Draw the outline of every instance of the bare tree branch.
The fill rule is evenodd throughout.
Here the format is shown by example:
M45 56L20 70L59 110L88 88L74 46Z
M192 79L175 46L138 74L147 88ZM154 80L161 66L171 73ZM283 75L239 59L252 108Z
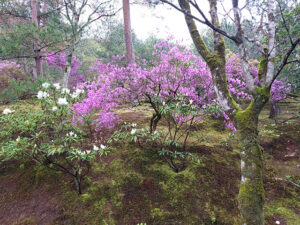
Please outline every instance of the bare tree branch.
M195 20L201 23L206 25L215 31L232 40L235 42L237 42L237 40L235 36L230 35L226 32L218 27L213 25L207 18L196 2L194 1L187 0L200 14L203 19L204 20L202 20L188 12L183 10L171 2L167 0L159 0L162 2L167 4L171 6L177 10L181 12L185 15L190 17Z
M275 36L276 32L275 15L275 5L274 0L269 0L267 1L268 13L268 21L267 25L268 33L268 47L269 53L268 58L267 69L266 78L264 84L265 85L270 85L274 76L275 64L274 60L276 55L276 43Z
M284 16L283 13L281 5L279 1L277 1L279 8L279 12L280 10L281 17L283 21L283 24L288 34L289 39L291 44L293 43L292 38L290 34L290 32L289 27L288 27Z
M297 46L299 43L300 45L300 38L299 38L294 42L293 42L288 51L285 55L274 77L273 78L273 79L270 85L270 87L275 80L286 65L289 64L288 61L288 59L289 57ZM295 60L298 61L300 60Z
M239 55L241 59L242 66L243 76L245 80L249 90L252 94L255 93L254 84L254 79L250 73L249 64L247 59L246 50L243 39L244 35L244 33L241 24L241 11L239 7L238 6L238 0L232 0L233 10L234 14L235 24L237 29L236 33L236 37L239 42L237 42L238 49Z

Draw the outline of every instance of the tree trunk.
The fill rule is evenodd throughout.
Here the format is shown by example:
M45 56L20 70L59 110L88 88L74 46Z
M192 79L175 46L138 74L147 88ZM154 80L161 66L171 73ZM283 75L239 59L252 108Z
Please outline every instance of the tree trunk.
M239 110L234 116L237 128L241 161L241 182L238 199L239 203L239 208L244 225L264 225L264 213L263 209L264 203L264 191L262 175L263 152L258 140L258 117L267 99L264 101L259 103L253 102L244 110Z
M35 69L33 73L33 75L35 79L40 76L42 75L42 65L41 54L39 44L38 36L35 33L34 35L33 45L35 64ZM31 0L31 14L32 20L36 28L36 30L38 30L40 25L39 13L40 5L40 1L38 0Z
M62 86L65 88L68 88L68 83L71 71L71 67L73 54L74 48L72 48L70 52L66 57L66 63L64 73Z
M81 195L82 194L81 185L81 180L79 176L78 171L75 171L75 173L73 177L76 189L78 195Z
M48 4L46 0L44 0L43 7L43 12L45 15L48 11ZM44 27L45 25L46 27L47 20L47 16L44 16L42 22Z
M277 106L276 102L271 102L271 106L269 116L270 119L274 119L276 124L278 124L278 122L277 115L279 110Z
M150 132L152 135L152 132L156 131L157 125L161 118L162 117L161 114L154 113L150 121Z
M130 7L129 0L123 0L123 8L124 26L124 34L126 47L126 51L127 63L130 64L134 63L135 62L133 49L132 34L131 30L130 13Z

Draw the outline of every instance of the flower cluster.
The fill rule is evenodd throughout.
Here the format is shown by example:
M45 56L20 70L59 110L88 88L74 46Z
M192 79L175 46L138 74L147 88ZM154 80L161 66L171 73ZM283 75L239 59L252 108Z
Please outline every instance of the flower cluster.
M68 103L66 99L67 98L58 98L57 104L60 105L68 105Z
M226 128L227 127L233 131L234 132L238 131L236 129L236 128L233 123L225 112L222 112L224 119L224 123L226 124Z
M71 93L70 89L66 88L62 88L61 90L61 87L59 83L55 83L51 84L47 82L46 82L42 84L42 90L38 91L37 96L38 99L45 99L49 98L51 93L55 95L55 99L57 99L56 104L58 104L52 107L52 111L54 112L59 108L56 106L65 106L69 105L69 100L70 101L72 101L72 99L74 99L78 100L79 97L84 95L85 91L81 89L77 89L75 90Z
M228 87L231 94L236 100L250 100L251 96L248 92L247 85L244 78L242 74L241 62L237 55L231 55L226 62L226 71L228 83ZM290 91L291 87L290 85L286 83L286 78L281 80L275 80L272 85L271 90L271 96L270 101L273 102L282 100L286 98L286 93ZM255 86L258 84L258 68L251 64L250 65L250 72L254 79Z
M69 86L72 87L76 87L78 84L86 81L86 79L79 71L79 69L82 64L79 59L74 56L73 55L71 65L71 69L69 81ZM63 52L58 53L52 52L48 53L48 54L46 58L47 62L50 67L50 68L57 69L62 72L65 71L66 61L66 54Z
M90 68L90 73L99 75L94 80L80 85L78 87L86 90L86 98L82 101L74 104L72 109L74 113L74 122L80 122L84 116L96 110L99 111L97 122L101 128L112 128L118 117L113 112L116 106L122 104L134 104L137 102L145 101L150 103L158 112L162 106L166 106L170 100L180 95L184 95L188 97L191 104L204 105L213 100L213 91L211 75L205 63L197 56L187 49L181 50L177 45L163 42L154 46L153 61L149 62L152 66L145 68L136 64L131 64L126 67L121 66L116 63L110 63L104 64L101 60L97 60L96 64Z
M37 94L37 98L40 99L41 99L49 97L49 93L48 93L44 91L39 91Z
M286 99L287 95L287 94L291 89L291 85L290 85L286 83L286 79L285 78L281 80L275 80L272 85L271 90L271 99L270 97L271 102L277 102L281 100Z
M2 113L5 115L10 114L14 112L15 111L8 108L5 108Z

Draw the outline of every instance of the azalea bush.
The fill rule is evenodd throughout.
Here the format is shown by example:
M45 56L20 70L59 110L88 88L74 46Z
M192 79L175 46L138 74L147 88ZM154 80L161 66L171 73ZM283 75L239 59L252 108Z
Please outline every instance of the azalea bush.
M0 60L0 103L6 103L10 102L14 100L21 99L28 97L30 95L30 91L32 88L32 82L26 73L22 70L20 65L14 61ZM30 88L27 87L30 86Z
M21 66L17 63L13 61L1 60L0 61L0 91L5 88L10 87L9 79L21 80L26 78L26 74L22 71Z
M228 78L228 84L229 90L231 94L237 102L242 103L244 101L251 100L251 95L247 92L248 88L244 78L242 74L241 62L237 55L230 55L226 62L226 71ZM286 78L281 80L275 80L271 88L271 97L270 99L271 103L279 102L287 97L287 93L291 90L291 85L286 82ZM253 64L255 63L250 63L250 72L254 79L255 86L258 84L258 68Z
M125 67L117 63L123 57L115 57L115 62L107 63L106 64L99 60L90 69L92 75L99 74L93 81L87 82L79 86L87 91L87 98L77 104L74 105L74 112L80 117L85 115L96 109L101 111L100 120L106 119L106 123L112 126L117 117L113 112L116 106L124 104L130 104L135 105L144 102L148 103L153 109L153 116L149 122L151 134L155 130L158 123L162 116L161 111L163 104L167 104L180 95L186 95L198 105L200 106L212 101L213 97L212 79L208 69L198 56L196 56L190 51L186 49L181 50L177 45L164 42L162 42L154 46L153 60L145 65L152 65L149 67L145 67L135 64L131 64Z
M51 169L60 171L68 175L73 178L75 183L78 194L82 194L81 185L83 178L90 172L91 163L96 157L108 153L109 149L106 145L105 139L98 136L95 133L96 126L92 127L91 118L86 117L79 126L72 121L72 115L71 106L73 102L81 100L85 95L84 91L80 89L76 89L72 94L69 89L61 89L60 84L43 83L41 90L37 94L37 98L39 102L40 108L35 110L4 109L0 117L0 122L1 126L0 131L1 136L0 141L1 150L0 155L1 161L15 159L23 161L30 160L40 165L44 165Z
M154 49L152 66L139 83L141 83L143 88L143 96L145 96L145 100L150 104L154 111L153 115L150 122L150 131L151 133L156 130L157 125L162 116L161 113L165 105L170 105L169 103L174 102L175 99L183 95L200 107L207 104L213 100L213 92L211 75L205 64L200 57L196 56L189 50L185 49L181 49L176 45L170 43L162 42L155 45Z
M51 70L57 71L62 74L65 70L66 62L66 53L64 52L58 52L60 53L53 52L49 52L46 58L46 61L48 65ZM75 56L72 57L71 68L70 77L68 82L68 86L75 89L77 85L81 83L86 81L86 77L81 74L79 70L82 64L82 62Z

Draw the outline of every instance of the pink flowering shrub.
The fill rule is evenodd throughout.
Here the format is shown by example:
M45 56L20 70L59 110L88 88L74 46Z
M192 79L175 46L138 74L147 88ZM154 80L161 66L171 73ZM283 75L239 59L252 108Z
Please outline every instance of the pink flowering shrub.
M115 57L115 62L104 64L101 60L97 60L96 64L91 67L90 74L99 74L93 81L87 82L78 87L85 89L88 97L81 102L74 104L74 122L80 122L82 116L90 113L95 110L101 111L98 120L100 126L113 127L113 120L117 119L117 115L112 114L115 106L122 104L134 104L141 101L149 103L154 110L153 117L151 121L150 132L154 131L159 120L161 119L163 106L168 104L173 99L179 96L183 95L198 106L205 105L213 99L213 94L212 81L210 73L204 62L199 57L194 55L192 52L185 49L181 50L176 45L162 42L154 46L153 60L150 67L145 68L136 64L131 64L126 67L120 66L117 62L123 57Z
M170 43L162 42L155 45L153 55L154 59L152 63L153 65L149 72L147 79L148 82L147 87L147 95L158 96L167 101L179 95L184 95L189 97L195 104L202 105L206 104L211 101L214 91L212 85L211 75L205 63L201 59L200 57L196 56L190 51L186 49L180 50L178 46Z
M78 71L80 67L82 64L80 60L74 56L72 58L71 68L71 72L70 75L69 82L68 86L72 88L73 89L74 87L75 89L78 84L86 81L86 78ZM63 52L59 53L51 52L52 53L48 53L48 55L46 58L48 65L53 69L57 69L63 72L64 72L66 63L66 54Z
M13 61L1 60L0 61L0 91L1 91L6 88L10 88L11 87L10 80L12 79L17 81L22 80L23 80L26 78L26 74L24 73L20 67L20 65Z
M277 102L281 100L286 99L287 95L287 94L291 89L291 85L287 84L286 85L286 80L285 78L280 80L275 80L272 85L271 90L271 96L270 101L273 102Z
M153 60L144 64L151 65L150 67L144 67L137 64L131 64L126 67L119 62L123 60L122 56L115 56L112 62L104 64L100 59L90 68L90 74L94 74L94 80L79 84L79 88L86 90L87 96L84 100L73 105L74 119L74 123L80 123L83 117L94 112L98 112L98 119L93 121L98 123L99 130L104 129L111 129L118 117L114 112L116 106L124 104L136 104L140 102L145 102L150 104L154 111L153 116L150 122L150 133L156 130L157 124L163 116L163 110L176 98L180 96L185 96L185 100L189 101L201 108L212 103L215 97L213 88L211 75L205 63L197 56L187 49L180 49L177 45L164 42L154 45ZM228 75L229 90L236 101L241 102L252 99L247 91L247 86L242 76L240 61L235 54L228 59L226 67L226 71ZM223 117L226 124L230 129L235 130L232 122L225 113L216 112ZM272 99L278 99L277 95L282 96L279 90L285 91L288 89L272 88ZM251 73L257 83L257 68L251 64ZM174 114L174 119L183 120L187 119ZM284 83L276 81L274 84L282 85Z
M228 78L228 83L229 91L236 101L241 102L244 100L251 100L251 96L247 91L247 85L243 77L242 72L240 61L237 55L231 55L227 60L226 67L226 71ZM275 80L271 88L271 96L270 100L271 102L278 101L282 100L286 98L286 93L290 91L290 85L286 84L286 79L281 79L283 80ZM250 72L254 79L255 86L256 85L258 84L258 68L256 67L252 64L250 64Z
M227 75L228 85L229 91L236 101L241 102L241 100L251 100L251 96L247 91L247 85L243 77L242 72L241 64L240 60L237 55L231 55L227 60L225 70ZM257 83L257 79L258 69L252 64L250 64L250 71L251 75L255 78L256 85Z

